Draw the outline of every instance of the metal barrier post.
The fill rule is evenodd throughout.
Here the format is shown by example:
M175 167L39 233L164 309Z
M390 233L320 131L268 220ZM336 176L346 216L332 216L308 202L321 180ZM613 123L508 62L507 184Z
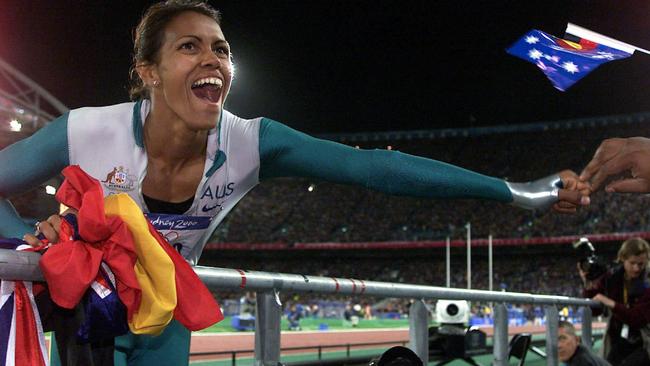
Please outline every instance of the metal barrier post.
M592 311L590 307L583 307L582 310L582 336L581 334L582 340L582 344L591 349L593 345L592 344Z
M429 351L428 346L428 309L422 300L416 300L411 304L409 312L409 348L415 352L422 361L425 366L428 362L428 355Z
M555 305L545 305L546 325L546 358L548 366L558 366L558 348L557 350L558 342L558 328L559 316L557 308Z
M256 305L257 309L255 321L255 366L278 366L280 359L280 332L281 306L276 299L275 293L271 292L256 292Z
M504 303L497 303L494 307L494 328L493 343L493 356L494 360L493 365L498 366L504 366L508 365L508 316L507 309Z

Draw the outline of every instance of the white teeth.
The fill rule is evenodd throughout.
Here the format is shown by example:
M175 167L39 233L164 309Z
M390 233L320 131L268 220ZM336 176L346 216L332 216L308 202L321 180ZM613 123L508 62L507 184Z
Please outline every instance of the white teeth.
M212 78L203 78L196 81L192 84L192 87L197 87L201 86L205 84L209 84L217 86L219 88L221 88L223 84L222 80L218 78L210 77Z

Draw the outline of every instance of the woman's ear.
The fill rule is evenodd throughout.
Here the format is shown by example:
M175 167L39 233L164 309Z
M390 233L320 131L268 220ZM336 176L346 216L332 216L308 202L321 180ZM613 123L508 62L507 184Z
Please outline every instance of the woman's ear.
M156 86L160 83L160 79L158 73L154 64L138 64L135 69L143 83L147 87L152 88Z

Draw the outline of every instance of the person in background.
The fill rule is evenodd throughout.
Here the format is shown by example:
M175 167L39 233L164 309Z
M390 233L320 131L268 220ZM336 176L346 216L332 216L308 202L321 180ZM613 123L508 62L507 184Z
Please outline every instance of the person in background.
M558 331L558 355L561 362L568 366L611 366L611 364L603 359L581 343L581 339L577 336L575 328L572 323L565 321L560 321Z
M578 271L584 286L583 295L603 304L603 308L596 308L592 309L594 316L601 315L606 309L609 313L603 349L605 357L614 366L623 365L627 366L636 365L650 365L650 284L648 280L647 265L650 254L650 245L642 238L632 238L624 241L618 252L617 261L621 264L610 270L594 281L587 280L587 274L578 265Z
M295 304L292 304L287 314L287 318L289 325L287 330L293 331L302 330L300 325L300 321L303 316L302 311L302 307Z

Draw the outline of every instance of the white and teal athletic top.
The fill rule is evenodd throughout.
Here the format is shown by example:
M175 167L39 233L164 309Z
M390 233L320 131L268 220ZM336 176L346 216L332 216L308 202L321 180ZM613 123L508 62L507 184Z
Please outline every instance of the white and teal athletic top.
M209 132L203 178L196 191L191 207L181 215L159 214L148 210L142 196L141 185L146 173L147 155L143 143L143 125L150 108L149 100L103 107L75 109L53 121L33 135L0 151L0 197L6 198L32 188L57 174L67 165L78 165L101 183L105 195L127 193L142 209L154 225L190 263L196 264L207 241L217 226L243 196L262 180L275 177L308 177L339 183L357 185L391 194L436 198L475 198L511 202L513 197L504 181L441 162L394 151L358 149L330 141L314 138L267 118L242 119L224 110L218 127ZM33 230L24 223L6 199L0 199L0 237L20 237Z

